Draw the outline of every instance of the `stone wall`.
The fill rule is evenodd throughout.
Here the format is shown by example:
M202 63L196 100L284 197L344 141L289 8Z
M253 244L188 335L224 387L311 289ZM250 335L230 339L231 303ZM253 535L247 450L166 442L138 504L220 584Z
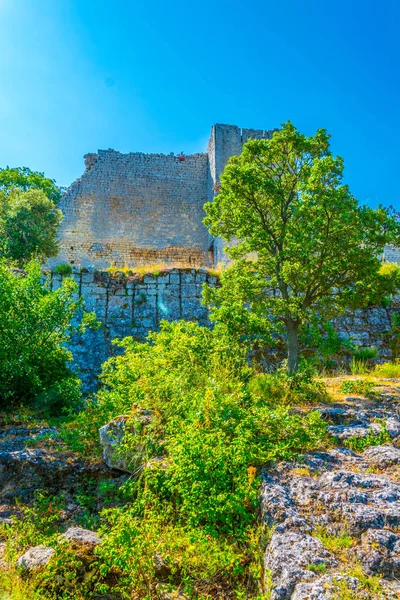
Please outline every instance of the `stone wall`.
M101 324L100 330L88 331L83 335L75 337L70 345L74 358L74 362L82 378L85 390L94 390L97 384L96 378L100 371L101 364L108 358L117 352L118 348L112 345L112 339L130 336L143 340L150 331L158 329L160 321L164 319L170 321L183 319L205 325L209 324L207 309L201 305L202 284L216 285L217 279L205 269L173 269L161 272L157 275L133 276L115 275L105 272L96 272L92 269L80 271L76 267L72 276L78 286L80 295L84 297L86 310L95 312ZM61 285L63 275L52 273L51 278L51 285L54 290Z
M62 246L58 257L49 261L49 267L62 262L83 266L91 265L103 270L112 264L119 266L140 266L163 262L183 266L208 266L212 261L211 239L202 221L204 217L203 205L207 201L208 187L208 157L206 153L180 157L172 155L134 153L124 154L110 150L100 151L96 154L86 155L86 169L82 177L70 186L59 205L65 216L59 234Z
M389 308L378 307L374 307L366 309L360 309L339 318L336 322L336 329L339 333L342 339L351 339L356 345L364 347L375 347L379 353L379 360L390 360L391 354L384 336L391 329L391 319L393 312L400 312L400 298L397 298Z
M153 275L149 274L142 276L134 275L126 276L122 274L113 275L109 273L75 268L72 276L78 285L80 295L84 297L86 310L95 312L101 324L101 329L87 332L82 336L76 336L70 346L74 356L74 362L82 378L85 390L94 390L97 385L97 376L104 361L120 350L111 343L113 339L131 336L143 340L150 331L157 330L162 319L170 321L183 319L197 322L202 325L209 326L208 311L202 304L202 284L217 285L218 279L206 269L171 269ZM352 339L355 344L365 347L377 347L380 359L390 359L390 352L386 345L384 334L390 329L392 311L400 312L400 298L389 308L379 307L356 311L337 320L336 328L343 339ZM54 290L61 284L63 276L53 273L51 277L51 285Z
M48 268L63 262L79 266L94 266L99 269L104 269L111 265L136 267L158 263L163 263L176 266L210 266L224 260L222 240L213 240L203 224L205 202L212 200L216 191L220 175L230 157L241 152L243 144L250 138L271 138L273 131L246 129L228 125L213 125L207 152L184 156L136 153L122 154L113 150L102 150L85 156L86 169L83 175L69 187L59 205L65 216L59 232L61 247L59 255L47 263Z

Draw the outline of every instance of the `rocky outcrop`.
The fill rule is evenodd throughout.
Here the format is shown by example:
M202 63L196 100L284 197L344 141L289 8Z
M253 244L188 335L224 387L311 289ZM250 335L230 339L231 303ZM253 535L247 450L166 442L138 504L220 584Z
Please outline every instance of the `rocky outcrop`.
M17 497L24 502L31 501L36 491L43 489L51 494L70 493L89 478L97 479L111 475L105 465L91 463L76 457L73 453L54 448L54 443L57 439L58 434L57 429L37 426L30 428L14 426L0 426L0 504L0 522L10 517L9 507Z
M306 581L313 578L313 572L309 569L313 567L330 566L337 566L337 561L333 555L325 549L320 540L302 532L290 529L282 533L278 532L274 533L266 552L265 557L265 565L267 570L271 573L274 583L274 596L277 600L290 598L296 584L299 580Z
M265 471L262 484L261 503L264 519L274 529L264 557L265 570L272 583L271 600L325 600L342 598L344 588L355 598L376 598L396 600L400 593L400 480L399 476L400 454L396 439L400 425L399 404L395 397L386 396L375 403L356 398L347 398L345 403L319 409L321 415L331 423L329 429L338 445L326 451L306 455L297 463L285 462ZM342 432L349 430L357 437L364 437L374 430L374 425L379 425L376 434L385 429L393 439L393 443L369 447L364 452L356 453L345 447L340 447L342 440L350 437ZM369 595L364 582L352 574L360 566L368 576L382 576L382 588L378 595Z

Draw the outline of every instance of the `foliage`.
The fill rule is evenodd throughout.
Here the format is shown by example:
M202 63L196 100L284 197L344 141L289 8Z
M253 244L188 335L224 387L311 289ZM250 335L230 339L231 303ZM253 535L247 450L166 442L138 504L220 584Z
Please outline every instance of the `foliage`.
M75 299L77 287L72 279L66 278L59 289L51 292L48 283L43 284L40 264L30 263L24 272L13 270L0 260L0 403L3 409L15 404L30 404L42 411L59 411L62 406L76 403L80 397L80 383L77 377L69 370L68 363L71 359L71 354L64 345L74 331L82 330L93 321L93 315L84 315L81 325L72 325L72 320L80 314L83 306L82 300Z
M336 535L332 535L325 526L317 526L314 531L313 535L318 538L327 549L336 554L340 555L345 552L349 549L355 544L355 540L350 536L348 532L345 528L341 531L339 531Z
M400 286L400 267L397 263L383 262L379 268L378 275L367 288L365 298L361 306L376 306L380 304L385 307L389 306L396 291Z
M399 225L388 209L380 207L376 210L361 206L342 182L343 160L332 155L329 146L329 137L325 130L318 130L315 136L305 137L289 121L269 140L250 140L244 146L241 155L230 158L221 177L220 190L214 201L204 205L207 215L205 222L212 234L232 243L226 247L226 254L236 262L221 274L221 288L205 290L205 301L212 307L214 320L231 324L231 329L248 338L265 337L269 343L268 334L285 335L288 349L288 370L297 371L299 358L299 334L301 326L318 316L323 320L334 317L347 306L365 305L378 299L378 282L385 279L384 292L394 291L399 283L398 275L384 278L380 271L380 256L384 246L399 235Z
M374 359L378 357L378 350L372 347L368 348L358 347L353 345L351 348L352 356L350 367L350 370L353 375L362 375L367 373L371 370Z
M368 397L372 395L375 385L373 382L361 379L349 379L341 382L341 391L345 394L359 394L363 396Z
M53 272L59 274L63 275L67 275L72 273L72 267L70 264L66 263L61 263L59 264L58 264L54 267Z
M8 541L7 546L7 552L6 556L13 561L27 549L34 546L42 544L49 546L56 541L57 537L61 530L62 518L62 511L65 506L65 501L63 497L51 496L42 491L37 491L35 497L32 507L22 503L18 505L23 517L22 519L18 519L11 525L3 525L3 533Z
M25 265L29 260L36 258L42 262L48 257L55 256L58 252L58 245L55 238L58 227L62 219L62 213L41 189L31 189L25 192L14 190L8 194L0 192L0 255L21 266Z
M45 177L43 173L31 171L28 167L23 167L13 168L8 167L4 168L0 168L0 193L7 195L17 190L21 192L25 192L29 190L41 190L53 203L57 204L61 197L62 193L62 189L56 185L55 181Z
M274 374L257 374L249 381L249 389L255 398L260 399L272 408L278 405L290 406L302 404L315 404L326 401L329 399L325 384L315 378L314 370L307 363L302 363L300 368L295 374L288 374L285 366L279 369Z
M353 355L356 360L360 360L367 361L375 359L378 355L378 351L376 348L372 347L365 347L367 348L360 347L356 347L353 352Z
M367 360L357 359L353 356L351 360L350 367L350 371L352 375L364 375L370 372L371 368Z
M380 364L376 366L373 375L377 377L390 378L400 378L400 362L385 362L387 363Z
M14 569L0 570L0 596L1 600L43 600L43 595L41 591L36 589L36 591L34 582L25 580L19 577L19 575Z
M254 537L258 511L259 470L266 462L280 458L289 458L325 444L327 428L316 411L308 415L294 414L286 407L268 400L252 391L253 369L247 364L246 351L219 325L213 331L188 322L168 323L163 321L160 332L149 334L149 343L139 343L128 337L118 344L125 348L125 354L110 359L104 366L102 377L104 387L98 393L97 400L90 403L90 413L85 412L86 420L91 422L81 434L83 438L96 435L98 426L118 414L129 415L136 434L125 433L123 450L127 457L140 453L141 466L125 486L124 493L130 504L124 508L108 510L105 514L104 542L98 552L105 569L118 568L123 576L121 585L142 597L150 599L154 584L154 555L161 554L167 566L169 583L204 598L210 594L222 598L234 592L238 598L248 589L252 598L259 593L257 581L262 571L259 560L266 533L263 529ZM152 417L143 425L142 417L144 409ZM85 423L81 419L75 433Z
M357 600L361 597L365 600L384 600L387 596L387 595L381 584L381 580L379 576L375 575L367 575L364 571L360 564L356 564L351 567L345 575L356 578L359 583L359 587L355 590L350 590L346 578L334 578L333 582L332 591L333 591L332 600Z
M6 551L5 558L13 565L18 557L31 547L42 544L55 550L54 554L46 567L30 574L29 584L19 577L18 570L11 569L8 573L8 577L0 577L0 590L10 587L11 594L11 600L33 600L45 598L51 600L65 599L80 600L92 597L93 592L102 580L99 571L98 561L93 554L82 549L72 549L60 536L64 528L63 510L65 506L65 501L63 497L51 496L39 491L36 495L32 508L24 504L18 505L22 513L22 518L15 521L12 526L2 525L2 533L6 541Z
M320 354L323 362L340 353L342 349L342 341L333 326L330 322L322 323L309 322L304 326L301 332L301 342L303 346L311 351L313 355L316 353Z
M344 445L350 449L357 452L363 452L367 448L373 446L378 446L386 443L391 440L390 436L385 426L381 423L381 429L379 433L375 433L371 431L364 437L360 437L354 436L349 438L344 441Z

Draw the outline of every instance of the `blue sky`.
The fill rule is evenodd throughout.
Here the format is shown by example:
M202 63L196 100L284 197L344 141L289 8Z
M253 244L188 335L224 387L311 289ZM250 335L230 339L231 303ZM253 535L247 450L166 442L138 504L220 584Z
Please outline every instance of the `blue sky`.
M270 130L289 118L302 131L310 135L319 127L326 127L332 135L332 150L345 158L347 183L361 202L391 204L400 209L400 194L398 190L400 121L400 3L396 0L335 0L292 0L247 2L216 0L189 1L131 0L0 0L0 165L25 166L42 171L62 185L68 185L84 171L83 154L110 147L120 151L171 152L192 152L205 150L211 124L218 122Z

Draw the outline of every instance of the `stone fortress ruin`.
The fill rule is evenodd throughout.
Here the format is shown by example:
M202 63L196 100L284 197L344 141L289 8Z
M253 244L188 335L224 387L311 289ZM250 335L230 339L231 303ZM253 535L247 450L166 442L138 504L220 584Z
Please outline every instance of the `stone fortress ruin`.
M202 284L217 285L217 277L211 268L224 261L223 240L212 238L203 223L205 203L212 200L218 188L219 178L229 158L240 153L243 145L249 138L270 139L274 130L241 129L236 126L217 124L212 127L207 152L190 155L128 153L122 154L113 150L103 150L85 156L86 171L68 188L60 203L64 218L59 233L60 253L46 265L52 270L51 284L53 289L60 285L63 277L54 267L61 263L69 263L87 310L95 312L102 325L100 329L75 338L70 346L86 390L92 388L101 364L116 351L112 339L133 336L141 340L151 331L158 328L161 320L192 320L204 325L209 324L207 308L202 305ZM378 347L382 356L388 354L381 334L390 328L390 311L380 307L358 311L339 320L337 328L343 337L353 339L356 344ZM135 268L165 264L165 269L152 269L142 276L106 271L110 266ZM392 262L400 262L400 249L386 248L385 259Z
M61 262L83 267L92 266L102 271L112 265L119 267L138 267L160 263L177 267L211 267L223 261L223 245L221 240L212 238L203 223L205 203L213 199L219 178L229 158L240 153L243 145L249 139L270 139L275 130L244 129L231 125L216 124L212 127L207 152L188 155L145 154L138 152L123 154L113 150L100 150L95 154L86 154L85 159L86 171L69 187L60 204L64 217L59 234L61 246L59 255L47 263L51 267ZM385 254L388 261L400 262L400 250L387 248Z
M249 138L272 138L273 130L242 129L236 126L216 124L212 128L207 152L188 155L145 154L138 152L122 154L113 150L99 150L97 154L86 154L85 159L86 170L83 175L69 187L60 204L64 217L60 232L61 249L58 257L49 262L50 266L63 262L79 266L93 266L100 270L113 265L120 267L137 267L159 263L177 266L212 267L222 260L222 240L213 239L202 222L205 215L203 209L204 204L213 198L218 180L229 158L240 153L243 145Z

